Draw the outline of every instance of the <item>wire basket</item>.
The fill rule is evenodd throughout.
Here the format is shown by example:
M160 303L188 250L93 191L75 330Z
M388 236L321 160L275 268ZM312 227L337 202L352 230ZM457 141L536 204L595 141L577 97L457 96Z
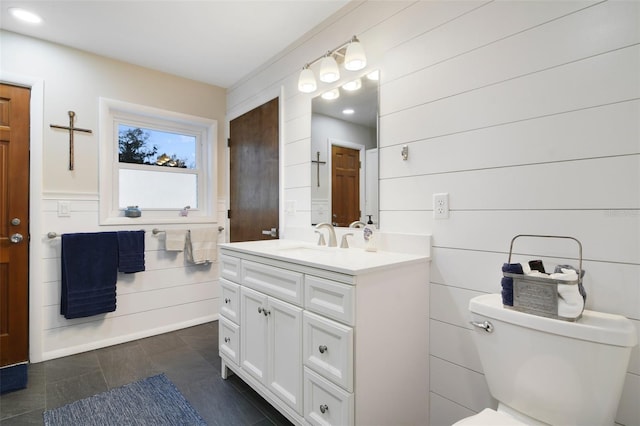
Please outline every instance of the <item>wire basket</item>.
M575 321L581 317L584 306L578 315L570 317L559 315L558 307L559 303L558 285L573 285L580 286L582 278L582 245L576 238L565 236L539 235L521 234L515 236L511 241L508 263L510 264L515 240L521 237L568 239L577 242L579 253L579 263L576 280L561 280L550 278L505 272L503 273L504 277L513 279L513 306L504 305L505 308L540 316L569 321Z

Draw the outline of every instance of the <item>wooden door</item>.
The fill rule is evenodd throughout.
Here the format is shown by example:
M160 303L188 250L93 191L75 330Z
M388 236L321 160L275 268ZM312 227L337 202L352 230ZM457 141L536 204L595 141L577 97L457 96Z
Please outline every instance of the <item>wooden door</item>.
M331 198L332 208L332 221L335 226L347 226L354 221L360 220L360 209L359 205L360 191L360 169L359 150L338 146L332 145L332 194Z
M246 113L230 122L230 213L230 242L249 241L274 238L278 237L279 215L279 122L278 97Z
M28 361L28 259L29 237L29 141L30 89L2 84L0 88L0 367Z

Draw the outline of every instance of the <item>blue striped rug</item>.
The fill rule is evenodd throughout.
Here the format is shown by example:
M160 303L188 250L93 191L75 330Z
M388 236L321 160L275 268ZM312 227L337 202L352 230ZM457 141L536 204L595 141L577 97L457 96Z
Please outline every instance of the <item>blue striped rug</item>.
M175 386L164 374L155 376L122 386L94 396L80 400L52 410L45 411L43 415L45 426L64 426L73 425L94 426L117 425L206 425L206 423L184 397Z

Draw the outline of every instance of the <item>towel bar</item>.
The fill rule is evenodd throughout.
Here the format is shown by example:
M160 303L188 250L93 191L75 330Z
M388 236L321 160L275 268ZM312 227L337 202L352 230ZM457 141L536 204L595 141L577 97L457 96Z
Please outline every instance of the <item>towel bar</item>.
M156 235L160 233L166 232L167 231L163 230L157 228L153 228L152 231L153 235ZM222 226L218 226L218 232L220 232L224 231L224 227Z
M50 239L54 239L61 236L62 235L55 232L51 231L47 233L47 237ZM165 232L164 230L161 230L157 228L152 228L152 233L153 235L157 235L158 233ZM224 228L223 226L219 226L217 231L221 232L225 229Z

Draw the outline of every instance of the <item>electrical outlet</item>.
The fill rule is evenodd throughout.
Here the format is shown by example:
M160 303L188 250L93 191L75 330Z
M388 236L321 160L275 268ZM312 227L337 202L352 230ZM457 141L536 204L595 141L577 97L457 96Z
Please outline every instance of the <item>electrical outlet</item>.
M437 193L433 195L433 215L434 219L449 219L449 193Z

